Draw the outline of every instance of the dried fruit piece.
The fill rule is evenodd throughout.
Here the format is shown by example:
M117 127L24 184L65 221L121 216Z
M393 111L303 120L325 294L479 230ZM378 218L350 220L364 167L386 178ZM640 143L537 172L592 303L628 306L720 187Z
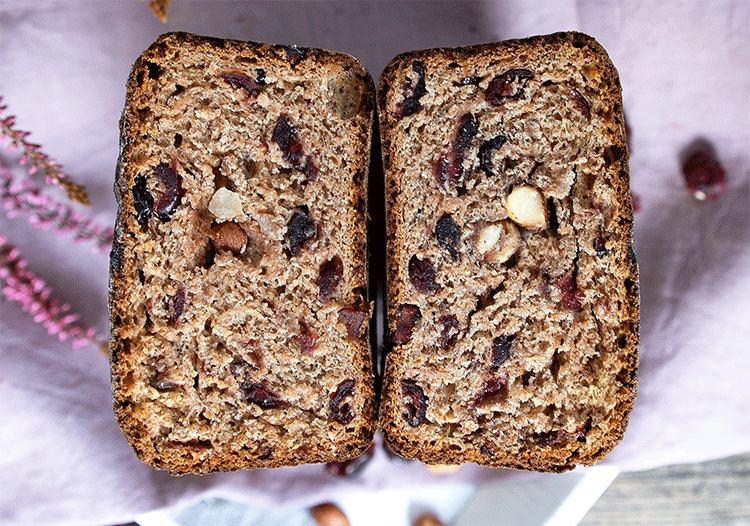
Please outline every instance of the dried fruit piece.
M287 233L289 241L289 249L292 256L299 256L303 246L307 241L316 237L317 233L317 229L315 224L305 210L295 210L288 224L288 228Z
M688 147L683 155L682 170L687 187L695 198L699 200L714 200L720 195L726 192L727 188L724 169L718 160L713 146L707 140L697 140Z
M465 169L463 165L466 158L466 150L470 147L472 142L478 131L478 124L475 116L471 113L467 113L462 115L452 141L451 146L450 162L448 165L447 180L456 187L462 186L465 174Z
M598 258L600 258L606 255L610 251L606 247L606 241L602 233L598 233L600 234L594 239L593 244L593 248Z
M409 278L414 287L420 292L427 294L440 289L436 282L436 271L432 263L429 259L420 260L417 256L412 256L409 262L408 269Z
M365 313L359 311L355 309L346 307L339 310L339 315L343 318L347 331L347 336L350 338L357 338L361 336L363 331L365 317Z
M529 230L539 231L548 228L548 213L543 196L539 190L531 186L525 185L520 185L515 187L507 197L505 207L508 214L515 223Z
M312 355L318 336L318 334L309 327L304 321L300 321L299 325L300 327L300 331L296 338L297 343L303 354Z
M239 384L244 394L246 400L263 408L275 408L287 404L284 400L270 388L266 381L264 380L260 382L254 382L244 381Z
M244 253L248 245L248 237L243 228L236 223L230 221L218 223L212 226L211 231L211 239L213 246L216 251L230 251L235 255L240 255Z
M361 472L367 464L371 461L374 456L375 448L375 443L373 442L364 453L354 458L340 462L328 462L325 467L325 471L332 475L350 478L355 476Z
M316 282L319 288L319 298L324 301L328 300L334 295L343 275L343 264L341 258L337 255L321 264L318 278Z
M528 80L534 78L534 74L530 71L526 69L513 69L493 78L485 91L485 100L490 104L494 106L499 106L510 100L518 99L523 92Z
M222 79L235 89L244 89L249 98L257 96L260 93L261 89L259 85L249 77L242 73L235 72L231 73L223 73L216 75Z
M144 229L147 225L152 211L154 201L152 196L147 187L147 179L142 175L135 176L134 185L131 191L132 191L134 203L133 204L136 214L137 221Z
M503 391L507 383L507 379L505 378L492 377L486 380L480 391L476 394L472 400L472 405L480 405L487 402Z
M577 109L588 121L590 118L590 107L588 102L579 91L574 88L569 88L566 93L571 100L575 109Z
M278 118L272 134L272 140L278 145L282 152L283 158L295 169L303 172L306 176L306 182L311 182L317 179L319 172L313 160L310 156L305 157L305 153L296 128L292 123L290 117L285 114L281 114Z
M423 63L415 59L412 64L412 69L417 75L416 80L411 80L408 76L406 81L402 86L404 100L397 105L395 115L398 119L413 114L421 108L420 99L426 94L425 71Z
M350 523L344 513L333 503L325 503L314 506L310 511L312 517L319 526L350 526Z
M222 187L215 192L208 206L209 211L220 221L232 221L243 214L242 203L239 194Z
M161 194L153 210L155 216L164 222L168 221L179 205L184 192L182 188L181 178L172 167L165 163L161 163L155 168L154 173L161 183L164 190Z
M459 255L458 246L460 241L461 229L459 225L455 222L450 214L444 214L437 222L435 228L435 232L438 244L442 249L448 251L455 260Z
M584 436L582 431L576 431L575 433L571 433L564 430L555 430L546 432L535 434L535 441L542 446L561 445L578 440Z
M440 318L441 330L440 338L439 339L440 347L445 348L454 341L459 332L459 321L455 315L445 315Z
M582 307L582 303L585 299L585 293L579 290L573 276L569 274L564 276L558 280L557 285L562 295L561 300L562 305L567 309L573 311L579 311Z
M476 249L479 254L487 263L494 264L500 264L509 260L517 251L521 247L522 241L520 233L515 225L512 221L505 220L498 222L489 224L485 226L478 232L476 242Z
M424 420L426 413L428 400L422 388L412 379L406 379L401 381L401 388L403 399L404 410L402 415L405 420L410 426L415 427L419 426Z
M186 298L186 290L182 282L177 282L175 294L170 298L169 307L169 314L168 321L170 325L175 325L182 315L183 314Z
M511 346L516 336L504 334L495 338L492 343L490 365L490 370L493 371L497 370L499 366L509 358L511 353Z
M494 176L492 158L497 150L507 141L507 137L501 133L489 140L483 142L479 149L478 155L480 163L480 167L488 177Z
M300 62L307 56L308 48L304 47L300 47L295 45L290 45L285 47L287 60L289 61L292 66L296 65Z
M331 399L329 406L333 420L343 425L347 425L353 420L354 416L351 404L344 399L352 397L354 392L355 380L349 379L340 383Z
M391 337L392 343L398 345L406 343L411 340L413 329L422 317L421 312L418 306L409 304L402 304L397 307L396 314L396 328Z

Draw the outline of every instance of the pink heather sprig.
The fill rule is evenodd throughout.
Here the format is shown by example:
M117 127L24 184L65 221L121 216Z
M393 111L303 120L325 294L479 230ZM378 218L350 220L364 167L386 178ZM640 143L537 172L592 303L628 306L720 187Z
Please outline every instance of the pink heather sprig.
M13 129L16 120L15 116L0 118L0 143L7 139L10 141L5 151L10 152L18 148L23 150L19 161L20 165L28 165L28 172L32 175L38 172L43 174L47 183L61 186L65 191L69 199L89 206L90 204L86 191L82 186L72 181L68 175L63 172L59 164L40 151L41 145L29 142L25 139L31 133ZM2 96L0 96L0 116L7 109L7 105L2 105Z
M60 236L72 233L74 242L93 241L95 250L105 254L110 250L113 238L113 231L111 227L98 224L91 218L85 218L72 208L41 193L41 189L35 186L31 180L16 182L8 171L0 166L0 204L10 219L18 215L27 215L29 223L38 228L46 230L51 229Z
M70 312L70 306L66 304L61 304L51 297L52 292L42 279L35 276L26 266L26 262L20 258L20 253L16 248L6 242L5 238L0 234L0 293L11 300L18 302L24 310L31 314L35 322L42 324L50 334L55 335L62 341L71 339L73 348L79 348L88 345L95 345L106 355L106 342L95 330L76 323L79 319L78 315Z

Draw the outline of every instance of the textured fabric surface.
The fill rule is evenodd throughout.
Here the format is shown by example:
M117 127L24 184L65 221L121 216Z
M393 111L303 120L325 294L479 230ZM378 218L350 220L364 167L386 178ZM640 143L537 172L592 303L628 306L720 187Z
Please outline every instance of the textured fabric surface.
M635 237L641 276L642 312L641 364L638 396L625 439L605 461L626 470L639 470L671 463L705 460L750 450L749 336L750 299L750 5L744 1L680 2L498 2L272 3L172 1L166 26L153 17L145 2L133 0L95 2L5 1L0 4L0 93L17 119L16 129L33 131L28 140L38 143L90 192L93 214L103 222L114 223L115 204L112 188L118 145L117 124L124 101L125 80L133 61L159 34L173 29L208 35L322 47L349 53L361 60L375 79L393 55L417 48L460 45L574 29L592 34L607 50L621 75L626 113L632 132L631 180L642 209L635 216ZM452 476L433 475L420 465L389 463L382 449L356 480L333 479L317 466L174 479L139 462L117 426L112 412L108 364L95 347L76 349L48 334L14 303L4 299L0 301L0 443L0 521L4 524L100 524L125 522L144 510L210 495L263 504L316 503L336 495L449 481L480 483L502 477L532 476L465 466ZM90 325L106 333L107 259L89 248L31 227L22 216L11 219L0 213L0 230L40 276ZM714 202L698 202L689 195L679 171L679 151L699 135L713 142L727 171L728 191ZM18 154L2 152L3 161L19 179L24 172L14 166ZM62 198L55 188L47 193Z

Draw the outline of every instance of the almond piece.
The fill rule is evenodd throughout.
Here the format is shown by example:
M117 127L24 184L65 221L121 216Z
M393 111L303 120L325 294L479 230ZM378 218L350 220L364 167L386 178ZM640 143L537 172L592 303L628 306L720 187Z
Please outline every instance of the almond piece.
M477 251L487 263L494 264L501 264L508 260L520 247L522 242L520 233L515 225L512 221L505 220L498 222L488 224L479 231L477 235L476 246Z
M240 255L244 253L248 244L248 237L242 227L233 222L223 222L217 224L212 227L211 236L211 240L216 251L230 251L235 255Z
M317 524L321 526L350 526L350 523L344 513L334 503L324 503L311 508L310 513Z
M548 214L544 199L540 191L532 186L524 185L520 185L515 187L507 197L505 207L508 214L515 223L529 230L539 231L548 228Z
M222 187L215 192L208 206L209 211L218 219L222 221L229 221L243 215L242 203L238 194L226 188Z

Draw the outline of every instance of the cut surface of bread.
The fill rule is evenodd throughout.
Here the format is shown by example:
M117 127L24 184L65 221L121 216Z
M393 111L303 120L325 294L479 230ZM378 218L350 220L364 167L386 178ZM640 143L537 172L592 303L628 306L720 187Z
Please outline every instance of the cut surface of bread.
M115 415L140 460L174 474L224 471L348 459L364 451L372 441L376 416L368 326L371 308L367 295L366 194L375 90L366 69L350 55L322 50L208 38L172 32L159 38L135 63L127 84L126 106L121 121L121 147L115 186L118 214L110 267L111 367Z
M387 356L379 419L387 442L399 455L437 464L472 462L488 466L559 472L601 460L622 438L635 397L639 316L638 274L633 243L628 164L619 76L603 48L592 38L577 32L550 35L463 48L414 51L397 56L386 68L377 87L387 205L388 313L391 347Z

